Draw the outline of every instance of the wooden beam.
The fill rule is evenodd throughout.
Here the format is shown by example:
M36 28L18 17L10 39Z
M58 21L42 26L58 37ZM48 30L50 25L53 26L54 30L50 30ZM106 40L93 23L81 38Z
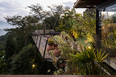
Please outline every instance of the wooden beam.
M91 7L89 7L87 5L93 6L92 5L96 5L97 6L101 5L102 4L110 1L110 4L112 1L116 1L116 0L77 0L77 2L75 2L75 4L74 4L74 8L91 8ZM93 8L93 7L92 7Z
M107 0L103 2L101 3L103 4L99 4L96 8L96 9L101 10L105 8L114 4L116 4L116 0Z
M43 59L45 56L47 45L48 40L46 40L45 49L44 50Z

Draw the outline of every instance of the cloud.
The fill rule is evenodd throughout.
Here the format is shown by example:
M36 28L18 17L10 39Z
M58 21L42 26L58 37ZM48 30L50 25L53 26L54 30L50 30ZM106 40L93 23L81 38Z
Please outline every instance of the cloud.
M20 4L14 2L6 1L1 1L0 4L0 21L5 21L4 17L8 16L19 15L23 16L28 14L28 11Z
M74 2L68 1L69 2L65 2L61 3L65 6L69 6L67 7L73 8L74 4Z
M73 8L74 4L74 0L73 2L69 1L67 2L63 2L64 7L65 6L70 6L68 7ZM83 14L83 12L87 9L85 8L76 8L76 12L79 13Z
M44 11L45 10L48 9L47 6L50 6L54 4L59 5L59 4L63 4L65 6L70 6L68 7L73 8L74 2L77 0L34 0L36 1L32 0L0 0L0 21L7 21L3 18L7 16L19 15L24 16L28 15L30 10L25 7L32 5L31 4L37 5L36 4L38 3L43 6Z

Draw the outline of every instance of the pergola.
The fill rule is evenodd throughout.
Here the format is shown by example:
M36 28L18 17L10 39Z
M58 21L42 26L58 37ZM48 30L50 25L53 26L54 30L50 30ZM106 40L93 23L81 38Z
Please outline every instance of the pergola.
M77 0L74 4L74 8L97 8L102 9L106 7L116 3L116 1L114 0Z
M100 21L101 17L101 12L99 11L105 10L105 8L114 4L116 4L116 0L77 0L74 4L74 8L96 8L96 48L100 48L101 46L101 36L102 38L101 33L101 19Z

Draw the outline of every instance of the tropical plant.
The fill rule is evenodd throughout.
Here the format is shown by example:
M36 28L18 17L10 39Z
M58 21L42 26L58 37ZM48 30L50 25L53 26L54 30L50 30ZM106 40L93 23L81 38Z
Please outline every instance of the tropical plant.
M71 58L72 57L71 61L77 64L78 69L76 70L80 70L79 69L81 70L77 72L79 73L75 72L78 74L80 73L83 74L103 74L99 71L96 72L95 70L99 70L99 68L96 64L95 66L94 60L95 61L98 63L104 62L103 61L108 55L107 53L105 56L105 52L101 53L101 51L98 51L96 54L94 48L88 49L85 48L85 46L82 50L81 48L82 51L77 52L76 55L75 55L71 53L70 54Z
M103 61L108 55L107 53L105 56L105 52L104 50L103 54L101 50L96 52L98 53L95 55L95 61L99 63L102 62L103 62Z
M51 46L54 45L54 41L51 39L49 39L47 43L49 43L47 44Z
M4 57L5 51L0 51L0 74L5 74L6 73L5 68L6 65Z

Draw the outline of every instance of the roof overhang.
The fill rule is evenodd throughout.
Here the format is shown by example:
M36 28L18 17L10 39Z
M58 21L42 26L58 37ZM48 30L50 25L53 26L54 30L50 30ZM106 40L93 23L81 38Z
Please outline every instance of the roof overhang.
M109 6L113 4L116 4L116 0L77 0L74 4L74 8L99 8L97 9Z

